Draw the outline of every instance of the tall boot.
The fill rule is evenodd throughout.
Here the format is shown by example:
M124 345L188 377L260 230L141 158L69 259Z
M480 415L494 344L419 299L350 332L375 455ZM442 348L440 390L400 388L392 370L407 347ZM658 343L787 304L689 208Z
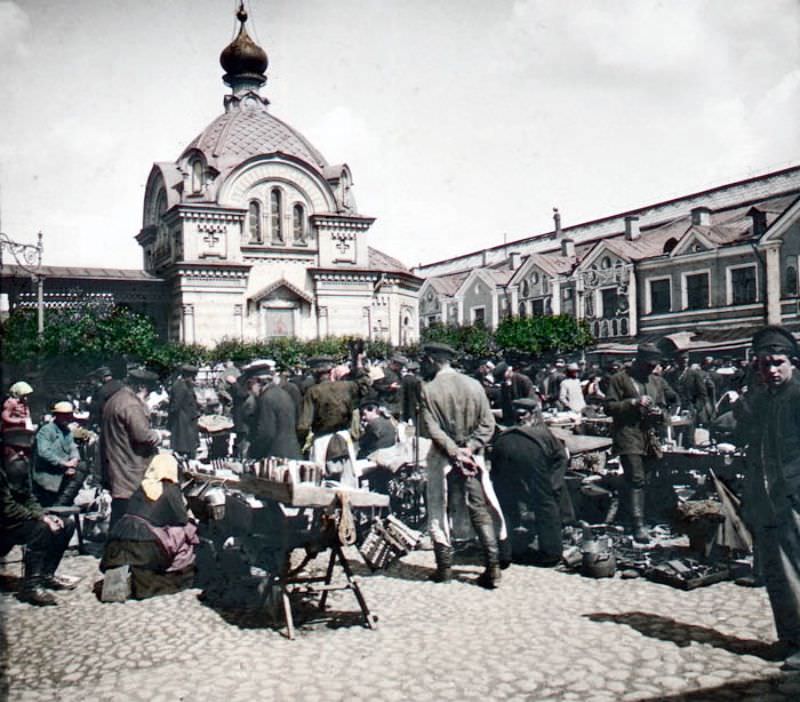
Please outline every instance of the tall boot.
M441 583L449 583L452 579L452 568L454 552L452 546L435 541L433 547L436 564L436 572L430 576L430 580Z
M649 543L650 539L648 534L644 527L644 515L645 493L644 488L631 488L630 499L632 522L633 520L633 531L634 541L638 543Z
M72 506L79 492L83 486L88 471L82 466L66 483L59 495L54 504L58 506Z
M484 572L478 577L478 584L488 589L494 589L498 586L501 579L500 556L498 542L495 529L493 524L490 519L488 522L480 525L473 525L476 531L484 553L486 568Z

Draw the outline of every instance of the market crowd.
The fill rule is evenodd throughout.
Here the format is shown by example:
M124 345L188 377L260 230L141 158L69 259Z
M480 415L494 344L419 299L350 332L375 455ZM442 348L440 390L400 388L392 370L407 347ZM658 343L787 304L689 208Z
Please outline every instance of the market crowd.
M138 597L174 591L191 583L197 527L180 491L180 472L190 461L224 459L246 462L272 457L316 461L326 478L355 489L363 479L360 461L416 433L431 440L425 463L427 523L436 566L432 579L446 584L453 578L453 511L463 509L480 545L486 566L477 583L490 590L499 586L504 568L513 561L548 568L562 559L562 527L575 519L564 479L570 459L563 443L548 426L548 417L568 416L580 422L605 419L624 478L624 498L632 538L646 544L645 497L649 476L666 443L690 448L697 442L732 440L748 452L743 500L745 521L752 530L780 639L787 645L787 667L800 667L800 406L800 387L795 375L798 352L794 335L779 327L766 327L754 336L749 360L727 361L712 357L690 359L687 349L671 339L640 344L633 357L596 364L579 357L550 359L464 358L444 343L425 343L413 360L397 353L386 359L368 359L356 344L347 360L320 355L287 369L268 359L209 367L182 366L166 379L143 367L99 368L70 395L44 398L50 411L32 418L29 400L37 390L22 379L10 385L2 410L3 467L0 476L0 555L17 543L26 546L21 599L40 606L57 603L50 591L76 587L74 579L56 573L79 517L74 502L86 485L110 494L109 526L101 568L107 572L130 565ZM535 522L526 544L513 541L528 513ZM210 428L209 415L231 429L216 436Z

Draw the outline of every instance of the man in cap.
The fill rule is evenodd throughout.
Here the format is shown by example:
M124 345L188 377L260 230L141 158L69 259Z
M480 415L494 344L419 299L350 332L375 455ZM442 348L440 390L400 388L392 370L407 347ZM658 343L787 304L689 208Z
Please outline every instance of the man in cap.
M150 459L156 452L162 436L157 431L151 428L149 416L145 402L148 393L159 379L155 373L139 368L129 370L125 385L107 399L103 412L100 437L101 460L104 484L110 489L112 498L110 528L126 512L129 498L140 485Z
M102 414L104 406L109 397L116 392L122 387L122 381L114 378L110 367L106 366L101 366L91 374L99 384L92 395L89 410L90 414L89 421L89 427L99 427L102 420Z
M195 390L195 379L199 368L190 364L182 364L179 369L180 376L173 384L171 389L168 412L168 427L171 433L170 438L170 446L173 451L194 460L199 442L198 419L201 413Z
M643 544L650 540L644 527L645 499L645 480L653 462L660 458L660 430L664 423L666 414L668 387L662 377L654 373L663 356L661 350L650 342L638 345L636 357L630 367L624 368L611 377L605 399L606 410L613 420L611 431L613 442L613 449L620 457L628 490L628 506L633 525L634 540Z
M490 501L497 502L486 470L483 453L495 431L495 422L486 394L478 381L454 370L450 364L456 353L450 346L438 343L428 343L422 347L422 374L428 381L422 389L422 427L432 443L427 459L427 501L429 524L437 567L433 579L439 582L449 582L452 576L453 549L451 544L447 502L464 500L473 527L483 548L486 568L477 581L481 586L492 589L498 586L501 579L497 530L489 506ZM506 536L501 513L496 513L501 539Z
M564 448L543 422L539 401L529 398L514 400L514 408L520 423L506 430L494 440L492 455L492 477L509 533L509 538L503 546L511 551L507 558L545 567L554 566L560 562L562 553L562 531L561 506L565 493L564 479L567 467L567 456ZM529 551L530 540L522 519L533 509L538 547L534 552Z
M754 539L773 612L778 638L786 647L787 656L784 667L793 670L800 669L800 384L794 377L792 360L798 357L797 341L790 332L779 326L768 326L755 334L752 341L762 382L748 390L734 409L741 442L747 444L747 465L743 495L743 515L747 523L752 526Z
M494 380L500 387L500 404L503 414L503 425L512 426L515 422L515 415L513 407L513 401L522 398L531 398L535 399L538 397L532 381L525 375L515 371L513 367L504 361L500 361L494 368L492 372Z
M409 361L406 365L406 372L401 379L401 388L400 392L401 404L401 420L405 422L410 422L417 426L419 419L418 419L421 397L422 383L417 374L419 371L419 364L414 361Z
M672 365L664 374L664 378L673 390L677 393L681 408L689 417L689 424L686 429L688 447L693 444L694 429L697 424L708 425L710 418L710 401L708 391L702 371L698 368L692 367L689 363L688 350L678 347L674 352Z
M56 575L56 570L69 543L74 527L72 521L66 524L56 516L47 514L33 496L30 475L30 462L35 433L25 428L9 428L2 433L3 448L2 465L0 469L0 556L6 555L14 545L25 545L25 563L23 584L19 596L20 600L39 606L55 605L57 601L46 589L62 590L75 588L78 578Z
M563 358L557 358L551 369L545 377L542 388L545 400L548 406L555 405L558 401L561 382L564 380L565 376L564 372L566 364Z
M377 391L380 404L386 407L393 416L400 417L400 398L401 378L402 370L409 362L407 358L401 354L397 353L392 355L383 371L384 375L382 379L376 380L373 384L373 389Z
M309 388L304 395L302 412L298 426L298 437L304 442L310 431L313 436L310 458L326 469L328 475L353 485L357 482L355 472L355 453L350 433L354 411L369 389L369 380L361 365L361 353L357 358L357 365L350 372L354 380L333 380L335 368L334 359L328 356L319 356L309 359L308 363L318 383Z
M357 459L365 459L373 452L382 448L388 448L394 446L397 440L397 429L391 420L381 414L379 402L375 396L364 400L360 406L362 424L364 428L359 440L359 449Z
M562 380L559 390L559 403L562 408L572 412L581 413L586 406L586 403L580 378L579 379L580 368L577 362L570 362L566 368L566 377Z
M250 432L250 457L258 459L272 456L296 459L301 459L301 451L297 436L297 413L295 403L285 388L277 383L280 379L273 364L262 367L256 371L260 389L255 397L256 405L256 416Z
M53 420L41 426L36 435L36 457L33 474L36 492L39 502L44 506L67 506L72 505L88 473L87 466L81 459L70 425L74 420L72 404L66 400L55 403L52 409Z

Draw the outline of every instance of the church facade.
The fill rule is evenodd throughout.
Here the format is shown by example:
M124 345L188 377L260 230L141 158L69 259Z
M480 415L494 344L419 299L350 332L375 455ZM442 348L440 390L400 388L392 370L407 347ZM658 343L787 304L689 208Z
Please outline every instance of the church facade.
M266 82L267 54L247 35L247 13L239 8L240 33L219 57L231 92L224 97L224 111L189 144L176 161L154 163L146 185L142 228L135 239L141 244L145 271L165 281L168 337L172 340L210 345L224 338L255 340L289 336L312 338L333 335L352 335L399 344L414 343L418 333L417 293L423 281L393 258L369 246L367 237L374 218L359 214L353 193L353 177L347 164L330 164L302 135L270 112L268 99L259 92Z

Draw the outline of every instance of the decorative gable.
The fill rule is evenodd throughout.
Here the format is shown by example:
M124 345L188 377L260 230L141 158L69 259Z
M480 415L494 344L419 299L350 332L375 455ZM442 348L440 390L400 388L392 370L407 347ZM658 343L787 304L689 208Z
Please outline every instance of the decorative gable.
M674 258L678 256L716 250L717 246L697 228L690 228L678 242L671 251L669 255Z

